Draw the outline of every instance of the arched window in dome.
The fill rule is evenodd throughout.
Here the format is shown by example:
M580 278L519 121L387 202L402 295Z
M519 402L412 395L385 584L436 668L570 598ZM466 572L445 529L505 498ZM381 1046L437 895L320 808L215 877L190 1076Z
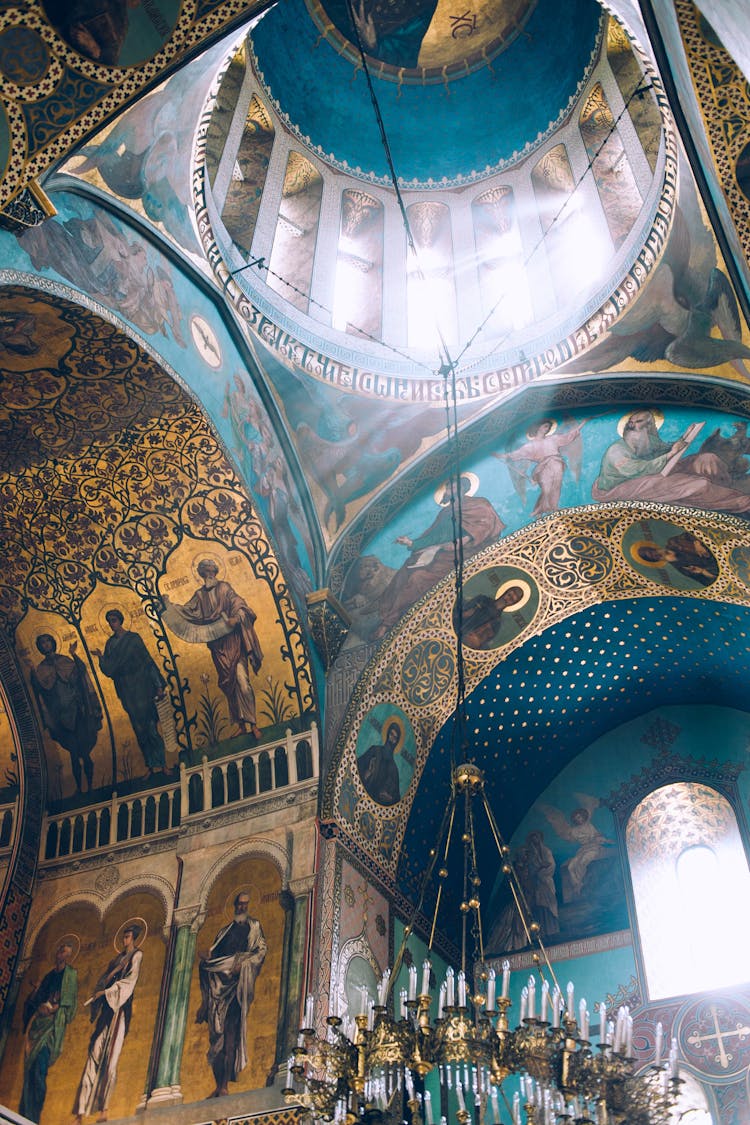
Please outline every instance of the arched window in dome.
M493 314L485 329L490 335L503 336L528 324L532 317L532 308L514 197L512 188L506 185L498 185L476 197L472 204L472 212L483 317Z
M589 290L604 276L612 248L610 238L602 239L602 232L591 218L591 208L586 206L582 190L577 186L565 145L559 143L546 152L532 169L531 176L543 237L543 241L558 307L568 308L572 298L584 290Z
M641 195L636 182L631 165L600 83L596 83L590 92L580 113L579 126L611 236L616 250L622 245L637 219L642 205Z
M289 154L267 277L268 286L301 312L308 312L310 290L318 230L323 186L322 176L307 158L293 150Z
M434 349L436 338L436 323L440 326L443 338L449 345L457 341L457 313L450 211L446 205L435 201L416 202L406 209L416 252L407 252L407 295L408 347Z
M250 102L239 145L233 164L221 212L223 222L228 233L239 248L249 256L275 134L271 119L265 107L257 96L253 95ZM206 144L206 171L213 189L219 162L213 153L226 151L227 131L232 121L230 113L226 109L222 115L217 104L211 118ZM220 97L224 91L223 84Z
M750 872L733 808L727 798L704 784L683 781L654 790L636 807L627 824L626 837L642 957L650 1000L728 987L750 981L750 955L745 941L737 938L750 930Z
M342 193L340 226L337 255L332 327L355 334L381 338L382 328L384 210L382 203L366 192L354 189L345 189Z
M607 30L607 58L652 172L655 172L661 133L661 116L649 81L645 76L634 54L629 37L621 24L610 15Z

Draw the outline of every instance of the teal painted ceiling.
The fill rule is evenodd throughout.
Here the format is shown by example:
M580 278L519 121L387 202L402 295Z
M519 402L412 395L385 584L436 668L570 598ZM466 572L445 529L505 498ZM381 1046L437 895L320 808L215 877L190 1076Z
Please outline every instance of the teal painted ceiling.
M707 704L749 711L747 689L750 666L750 609L741 606L675 598L646 598L604 603L551 627L519 648L474 690L467 700L466 747L455 755L474 762L485 772L488 798L504 837L508 841L534 802L570 762L597 739L639 715L664 705ZM442 729L428 759L410 815L400 867L401 883L406 891L411 889L410 870L424 871L426 855L435 844L449 787L453 722ZM480 875L487 894L497 880L497 853L482 816L478 816ZM651 747L654 754L670 747L667 731L663 743L656 739ZM712 758L712 746L705 746L706 756Z
M440 84L404 84L379 78L374 67L374 86L397 173L407 183L472 181L516 160L562 122L594 60L603 9L593 0L572 0L563 7L554 0L539 0L524 28L507 49L480 69ZM291 130L330 162L366 179L386 179L388 169L364 74L322 35L302 0L280 0L251 33L258 68L272 99Z

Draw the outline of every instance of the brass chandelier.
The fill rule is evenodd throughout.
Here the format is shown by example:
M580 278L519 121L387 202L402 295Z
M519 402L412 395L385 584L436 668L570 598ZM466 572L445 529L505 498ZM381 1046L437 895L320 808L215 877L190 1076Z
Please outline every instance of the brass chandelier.
M464 894L460 906L462 929L462 967L457 973L449 967L436 997L431 987L432 964L425 958L420 977L416 964L408 965L407 984L394 999L393 986L399 974L416 913L405 927L404 941L391 970L384 972L376 997L363 996L360 1012L352 1019L329 1014L324 1037L315 1030L313 997L308 998L297 1047L287 1066L285 1100L305 1107L315 1123L333 1121L340 1125L408 1121L413 1125L446 1125L450 1119L464 1125L668 1125L680 1088L675 1041L664 1059L661 1024L657 1028L653 1064L637 1073L633 1044L633 1017L623 1005L611 1019L603 1003L598 1006L593 1025L585 999L576 1003L573 983L562 992L535 922L531 921L522 889L501 839L485 794L483 773L471 763L454 768L447 814L448 830L444 848L433 849L425 882L431 877L441 853L440 882L448 878L447 858L457 805L463 799ZM466 933L470 917L481 944L481 910L478 892L473 802L480 799L489 820L527 937L535 946L535 971L521 991L519 1020L511 1028L510 967L504 960L499 978L481 957L466 971ZM503 1083L515 1077L517 1088L509 1100ZM439 884L431 940L442 889Z

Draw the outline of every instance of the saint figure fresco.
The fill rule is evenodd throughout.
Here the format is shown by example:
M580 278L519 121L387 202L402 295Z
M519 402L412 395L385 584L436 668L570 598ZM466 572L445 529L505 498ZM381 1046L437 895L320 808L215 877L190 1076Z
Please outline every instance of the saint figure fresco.
M158 728L159 718L155 703L164 697L165 681L139 634L124 628L124 616L120 610L112 609L104 615L113 633L105 643L104 651L92 649L92 654L98 658L101 672L113 680L117 695L128 716L150 775L165 772L165 745Z
M76 1015L78 990L78 974L71 964L75 952L72 940L63 938L56 949L54 966L26 998L23 1009L23 1022L25 1039L23 1089L18 1112L33 1122L39 1122L47 1091L47 1073L61 1055L67 1028Z
M357 760L358 769L365 788L374 801L382 805L394 805L401 799L399 775L394 756L402 739L402 732L399 723L393 721L387 727L383 744L371 745Z
M220 1097L228 1095L228 1083L236 1081L248 1062L247 1037L247 1015L254 997L255 983L267 953L267 944L260 922L248 914L250 897L246 892L235 895L233 920L219 930L207 954L200 958L199 969L201 1004L196 1016L196 1023L207 1023L209 1040L208 1060L212 1068L216 1084L212 1096Z
M565 470L568 466L576 481L579 479L582 453L581 432L586 420L577 423L564 430L558 430L556 421L544 417L529 428L526 435L527 441L513 451L492 454L507 464L514 487L520 498L525 504L527 484L531 483L540 489L532 512L533 516L541 515L558 509Z
M144 927L135 920L126 924L122 932L123 948L109 963L97 982L93 992L83 1005L90 1008L90 1018L94 1028L89 1044L87 1057L74 1102L74 1121L80 1125L85 1116L98 1112L100 1121L107 1120L107 1110L117 1078L117 1068L124 1041L130 1027L134 992L144 956L137 943L144 935Z
M249 673L258 673L264 656L254 626L256 614L228 582L218 579L219 567L213 559L207 558L199 561L196 570L204 582L185 605L174 604L164 595L165 608L161 618L182 639L191 643L207 643L218 675L219 687L226 697L231 718L242 733L250 733L256 739L261 739L261 732L257 725L255 696Z
M53 739L68 752L75 781L79 792L83 792L83 777L90 792L92 787L94 767L91 756L104 720L101 705L92 685L85 665L76 654L77 646L75 642L69 646L69 657L58 653L55 638L49 634L40 634L35 641L44 658L31 673L31 683L44 727Z

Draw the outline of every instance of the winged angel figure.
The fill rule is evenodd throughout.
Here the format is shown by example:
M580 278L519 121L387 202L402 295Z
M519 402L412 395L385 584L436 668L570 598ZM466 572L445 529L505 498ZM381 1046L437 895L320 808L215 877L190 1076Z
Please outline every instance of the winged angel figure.
M560 838L577 845L577 850L573 856L564 862L561 868L563 897L563 902L571 902L581 898L587 871L592 863L607 856L607 848L615 843L604 836L592 821L593 812L602 804L598 798L584 794L574 793L579 806L572 811L569 819L558 809L541 802L538 806Z
M526 432L527 441L513 451L493 454L498 459L506 462L514 488L525 506L527 486L530 482L540 488L532 514L538 516L558 509L566 463L572 473L575 480L579 481L582 455L581 431L586 419L563 430L558 430L556 421L550 418L543 418L532 425Z

